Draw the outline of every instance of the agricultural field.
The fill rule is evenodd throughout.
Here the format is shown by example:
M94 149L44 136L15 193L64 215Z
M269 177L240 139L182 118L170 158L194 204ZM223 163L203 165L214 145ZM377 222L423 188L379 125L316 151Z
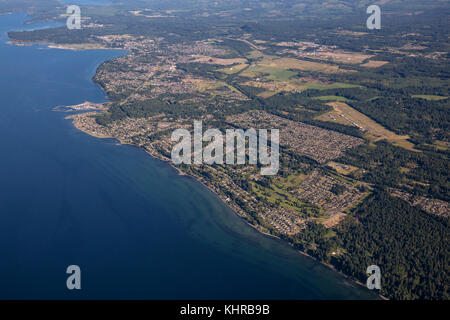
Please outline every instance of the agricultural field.
M331 52L319 52L312 58L315 58L321 60L330 61L340 63L355 64L359 64L368 59L372 58L373 56L374 55L370 55L356 52L349 52L337 50L335 50Z
M293 78L288 81L273 81L261 80L261 78L256 78L256 80L248 81L243 83L243 85L258 88L266 90L258 94L258 96L265 98L269 97L281 92L300 92L305 91L310 89L315 90L324 90L344 88L349 88L360 87L352 84L342 83L326 83L314 78ZM330 99L334 101L336 99Z
M331 49L327 49L323 51L319 50L312 53L306 52L301 51L293 52L292 53L299 57L307 58L315 60L319 60L325 62L329 61L331 62L347 64L360 64L364 62L364 61L373 57L373 55L365 54L357 52L350 52L341 50Z
M248 69L239 74L242 76L250 78L261 78L274 81L287 81L298 73L288 70L288 68L282 68L274 64L270 65L257 64L255 65L250 65Z
M275 81L286 81L298 74L294 71L309 71L329 74L336 73L349 72L352 70L346 70L342 69L337 66L324 63L313 62L305 60L290 58L281 58L265 55L257 51L252 51L247 57L260 60L250 65L249 68L242 72L240 75L244 77L253 78L259 77Z

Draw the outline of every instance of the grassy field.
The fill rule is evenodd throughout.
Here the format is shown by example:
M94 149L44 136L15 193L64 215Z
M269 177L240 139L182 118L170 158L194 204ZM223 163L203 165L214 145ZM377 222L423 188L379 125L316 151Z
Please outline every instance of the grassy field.
M221 65L225 66L229 66L237 64L243 64L247 63L247 60L242 58L226 59L217 58L208 56L203 56L194 60L193 62L203 63Z
M206 81L194 79L196 80L191 82L194 82L199 92L205 92L207 91L219 89L219 88L227 86L228 85L224 82L220 81Z
M265 89L265 91L257 95L264 98L266 98L276 94L280 92L299 92L311 89L312 90L322 90L343 88L347 88L360 87L356 85L338 82L336 83L322 83L317 80L312 79L308 78L299 78L301 79L294 78L287 81L248 81L243 84L247 86ZM336 96L324 96L323 100L337 101L341 101L334 98Z
M260 51L255 50L251 51L245 56L249 59L259 59L263 57L264 57L264 53L263 55Z
M220 81L211 80L209 81L194 79L196 80L192 80L195 84L199 92L207 92L211 95L213 96L221 94L223 94L223 90L228 90L236 92L240 92L237 89L230 85L224 82Z
M448 99L448 97L435 95L412 95L413 98L418 98L427 100L432 101L438 101Z
M329 84L323 83L318 83L312 82L308 85L307 89L318 90L338 89L345 88L351 88L362 87L358 85L357 85L339 82L337 82Z
M242 65L237 65L225 68L219 69L217 71L225 73L229 75L238 73L239 72L240 72L247 67L248 67L248 64L240 64Z
M263 66L270 66L283 69L291 69L305 71L313 71L325 73L332 73L349 72L346 70L340 69L338 66L326 64L326 63L313 62L309 61L296 59L292 58L281 58L277 59L269 60L265 60L260 64Z
M291 77L296 75L297 73L289 70L273 66L265 65L260 65L252 65L247 69L240 74L241 76L251 78L258 78L258 77L274 81L288 81Z
M314 62L291 58L280 58L263 54L255 49L246 56L252 62L250 66L239 66L232 70L225 68L218 71L230 74L236 74L240 72L240 76L252 79L244 85L266 89L259 96L266 98L283 91L288 92L304 91L309 89L320 90L359 87L358 85L343 83L324 83L317 79L311 78L293 78L299 74L295 71L308 71L325 73L330 74L334 73L349 72L349 70L341 69L337 66L319 62Z
M303 203L285 190L281 189L274 185L271 186L271 188L265 188L255 183L252 183L252 190L256 196L264 199L269 202L273 204L277 204L282 207L288 209L298 212L303 212L302 207Z
M369 61L366 63L361 65L361 66L369 68L376 68L380 67L389 63L390 62L384 61L378 61L372 60L374 61Z
M323 214L318 208L299 199L294 194L290 194L290 190L293 190L299 187L302 182L306 179L306 175L299 173L294 173L285 178L281 177L276 178L269 188L263 187L255 183L251 183L253 192L256 196L260 197L273 204L277 204L282 207L288 209L301 213L305 213L310 216L317 216L318 213Z
M280 58L264 55L256 51L252 51L247 58L260 59L242 72L241 76L250 78L263 77L263 78L275 81L287 81L291 77L298 73L290 70L309 71L320 72L329 74L336 73L349 72L349 70L341 69L337 66L324 63L314 62L291 58Z
M299 186L304 180L307 176L305 174L299 173L295 173L297 174L292 174L285 178L280 177L274 180L275 184L276 184L281 188L287 189L288 188L294 188Z
M359 64L368 59L374 56L357 52L353 52L338 50L339 51L327 52L316 52L315 56L311 56L310 58L324 61L331 61L340 63L351 64Z
M442 151L446 151L449 150L449 146L450 144L448 142L436 140L433 144L424 144L427 146L435 148Z
M335 95L331 96L325 96L313 97L312 99L316 100L327 101L347 102L352 101L344 97L338 96L334 96Z

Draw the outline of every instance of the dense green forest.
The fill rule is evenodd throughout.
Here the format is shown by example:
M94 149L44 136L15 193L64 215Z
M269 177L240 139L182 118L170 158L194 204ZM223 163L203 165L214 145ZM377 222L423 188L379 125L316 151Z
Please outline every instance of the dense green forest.
M336 230L336 237L326 237L328 230L321 225L312 224L307 232L299 234L294 241L295 245L318 259L331 263L338 269L365 283L367 276L362 266L376 265L381 266L382 280L381 293L396 299L448 299L449 272L448 268L449 264L448 248L449 232L448 220L432 216L410 205L402 200L391 196L385 190L377 189L365 202L352 212Z

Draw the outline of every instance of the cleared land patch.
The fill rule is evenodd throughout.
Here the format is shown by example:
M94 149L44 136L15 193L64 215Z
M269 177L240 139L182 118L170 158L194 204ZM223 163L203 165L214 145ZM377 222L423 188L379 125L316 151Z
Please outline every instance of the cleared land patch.
M338 49L334 46L322 45L312 42L281 42L276 44L278 46L288 47L290 49L285 49L284 52L295 55L299 58L305 58L327 62L327 61L331 62L347 64L359 64L364 62L364 61L374 57L374 55L366 53L342 50L343 49Z
M300 79L294 79L290 81L250 81L243 83L244 85L257 88L261 88L267 90L257 95L266 98L276 94L280 92L298 92L306 90L312 85L316 83L310 82Z
M322 52L318 51L320 52L316 52L314 56L310 56L311 59L326 60L340 63L357 64L361 63L364 61L374 56L372 55L354 52L338 51L328 51Z
M228 66L236 64L243 64L247 63L247 60L243 58L226 59L218 58L207 56L203 56L199 57L191 62L205 63L210 64L214 64Z
M233 74L240 72L247 67L248 67L248 64L241 64L239 65L234 65L230 67L221 69L216 70L230 75Z
M264 98L269 97L281 92L299 92L311 89L314 90L324 90L333 89L348 88L361 87L356 85L338 82L334 83L326 83L317 79L304 77L306 78L300 78L290 79L287 81L268 81L260 78L250 81L243 83L244 85L252 87L261 88L267 90L257 95ZM339 100L333 99L328 99L335 102Z
M187 83L194 87L196 91L202 93L206 93L212 96L223 95L241 100L246 100L247 98L240 92L235 88L225 82L221 81L205 79L189 78L185 78L181 83Z
M359 85L352 84L340 82L330 83L316 82L312 82L308 87L308 89L319 90L338 89L351 88L353 88L362 87Z
M369 61L361 65L361 66L369 68L377 68L385 65L389 63L390 62L384 61L379 61L371 60L373 61Z
M245 55L248 59L258 59L264 57L264 54L257 50L253 50L251 51Z
M315 100L328 101L331 101L346 102L353 101L344 97L331 95L332 96L324 96L314 97L311 99Z
M253 78L262 78L275 81L288 81L291 77L296 75L298 73L282 68L273 66L256 64L257 65L250 65L250 67L243 71L240 75L244 77Z
M291 69L305 71L314 71L326 73L333 73L348 72L348 70L341 69L337 66L321 63L302 60L291 58L281 58L268 61L264 61L260 64L264 66L265 65L278 68L287 69Z
M432 101L437 101L444 100L448 99L448 97L435 95L412 95L413 98L418 98L427 100Z
M449 149L450 143L446 141L442 141L436 140L438 141L435 141L433 145L438 149L440 150L447 151Z
M369 34L366 32L358 32L347 30L339 30L339 31L335 33L343 35L348 35L357 36L355 37L363 36Z
M336 162L332 161L331 161L326 165L329 167L335 169L338 173L343 175L347 175L354 172L358 170L359 168L349 165Z
M410 137L406 135L398 135L382 126L373 120L342 102L331 102L327 104L332 106L334 110L329 113L320 116L318 119L325 121L337 122L358 127L360 130L364 131L367 138L372 141L386 140L396 145L412 151L417 151L412 143L406 140ZM339 119L339 121L335 120Z
M275 81L288 81L292 76L297 75L296 70L303 71L309 71L325 73L329 74L336 73L351 72L351 70L346 70L342 69L338 66L331 65L324 63L314 62L290 58L279 58L261 55L261 54L257 52L252 54L255 57L259 58L263 57L261 60L254 63L240 74L241 76L251 78L262 78Z

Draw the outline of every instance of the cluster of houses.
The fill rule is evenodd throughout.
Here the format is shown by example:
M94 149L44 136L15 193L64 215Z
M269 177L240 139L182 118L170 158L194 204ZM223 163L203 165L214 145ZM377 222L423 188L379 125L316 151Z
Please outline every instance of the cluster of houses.
M254 111L237 115L228 118L228 121L234 124L245 128L280 129L280 145L287 147L296 153L300 155L306 156L317 161L318 163L323 164L333 159L341 157L347 149L355 148L364 142L362 139L299 122L292 121L284 118L261 111Z
M325 174L318 169L315 169L301 184L299 188L295 192L300 198L308 201L320 207L329 213L333 214L338 213L342 213L354 204L361 200L363 193L349 183L345 183L332 176ZM340 185L342 192L336 193L333 192L333 188Z
M450 216L450 204L445 201L437 199L431 199L421 196L416 196L401 190L397 189L391 189L391 194L404 200L414 206L417 206L423 210L431 214L434 214L439 216L448 217Z

